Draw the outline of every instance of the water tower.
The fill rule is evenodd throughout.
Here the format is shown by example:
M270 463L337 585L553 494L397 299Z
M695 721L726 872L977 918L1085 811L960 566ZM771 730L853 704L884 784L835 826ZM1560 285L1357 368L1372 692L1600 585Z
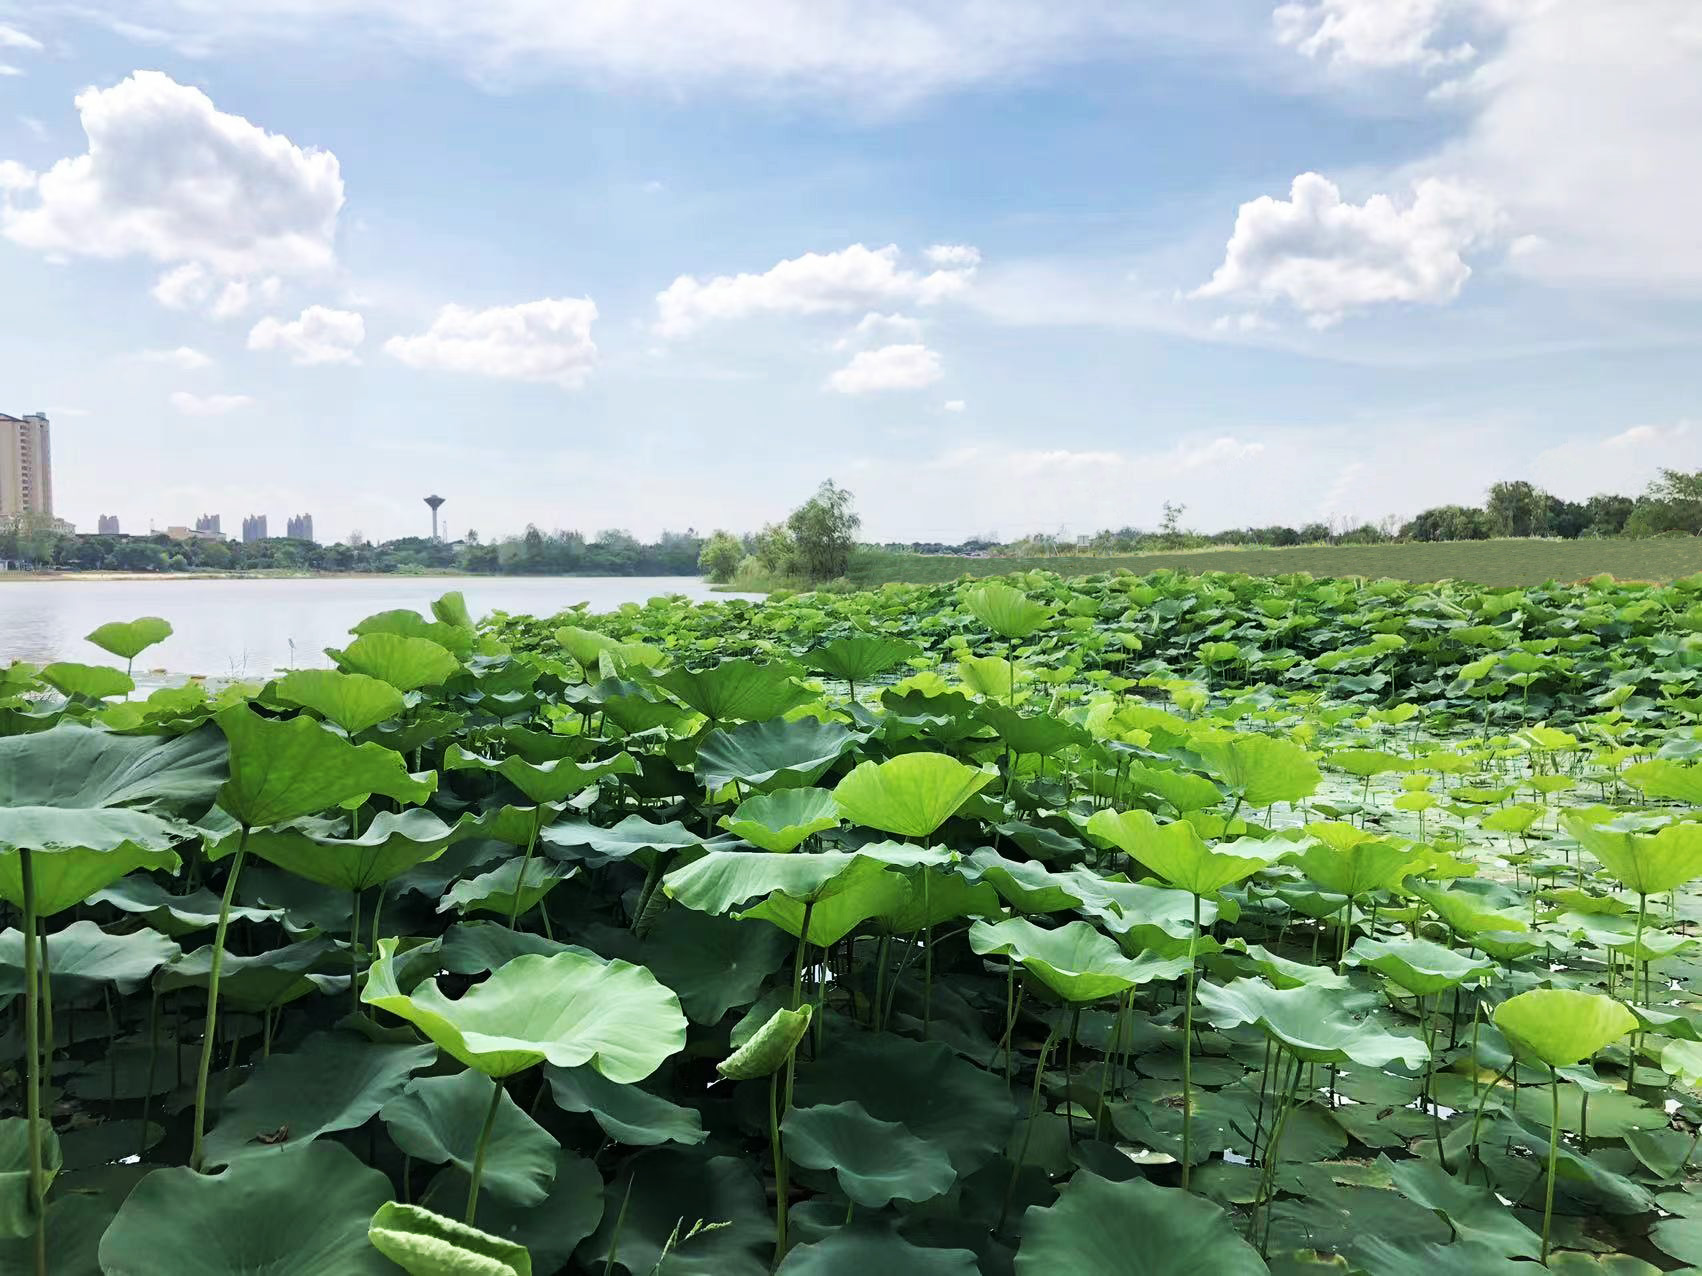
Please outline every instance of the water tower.
M445 503L446 498L433 494L424 498L425 503L430 507L432 518L432 539L435 541L439 539L438 524L438 511L440 506Z

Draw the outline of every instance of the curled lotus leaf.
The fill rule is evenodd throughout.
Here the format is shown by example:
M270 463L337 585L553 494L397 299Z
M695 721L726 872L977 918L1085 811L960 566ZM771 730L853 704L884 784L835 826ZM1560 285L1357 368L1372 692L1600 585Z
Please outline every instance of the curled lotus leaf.
M1222 986L1202 980L1196 991L1207 1020L1222 1030L1247 1025L1256 1027L1303 1061L1315 1063L1353 1062L1378 1069L1398 1060L1412 1068L1422 1067L1429 1054L1422 1039L1392 1035L1369 1021L1357 1021L1342 1005L1339 992L1310 984L1280 991L1262 980L1241 978Z

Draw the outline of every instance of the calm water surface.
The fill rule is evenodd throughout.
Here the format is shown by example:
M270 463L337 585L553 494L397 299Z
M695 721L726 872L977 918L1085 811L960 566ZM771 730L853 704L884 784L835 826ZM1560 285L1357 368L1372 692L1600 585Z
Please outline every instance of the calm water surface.
M591 611L605 611L660 595L681 594L694 599L731 596L713 594L701 579L684 577L406 577L266 579L195 579L0 581L0 666L18 659L40 664L58 660L111 664L115 659L85 640L85 635L107 621L159 615L171 623L175 634L137 659L136 673L139 684L158 684L168 675L262 678L279 669L326 666L325 647L346 645L351 625L376 612L407 607L429 617L429 602L450 590L461 590L475 619L494 611L548 615L583 601Z

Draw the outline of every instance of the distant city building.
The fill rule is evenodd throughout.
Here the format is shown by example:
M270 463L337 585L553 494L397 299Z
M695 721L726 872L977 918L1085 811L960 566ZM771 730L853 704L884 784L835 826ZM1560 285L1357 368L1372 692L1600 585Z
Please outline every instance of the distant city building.
M216 529L209 529L200 525L204 520L199 520L194 528L182 525L169 525L163 533L172 539L180 541L192 540L224 542L225 538L222 533Z
M222 534L221 523L221 515L214 514L210 515L205 514L198 517L195 524L195 530L201 532L207 532Z
M246 516L242 525L242 540L246 543L268 539L267 516L263 514Z
M52 518L53 507L50 426L47 416L41 413L27 414L20 418L0 413L0 516L36 515Z
M313 519L311 514L304 513L288 517L286 534L289 538L302 540L310 542L314 540L313 529Z
M120 535L119 518L113 515L101 515L98 519L98 533L102 535Z

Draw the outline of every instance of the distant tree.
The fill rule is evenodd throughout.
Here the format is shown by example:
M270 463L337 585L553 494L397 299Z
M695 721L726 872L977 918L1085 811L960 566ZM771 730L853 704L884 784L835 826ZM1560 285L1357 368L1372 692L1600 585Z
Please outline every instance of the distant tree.
M1549 495L1528 481L1497 481L1489 490L1484 510L1494 535L1524 537L1545 535L1548 530Z
M1546 525L1548 534L1568 539L1574 539L1582 535L1591 522L1587 507L1584 503L1567 501L1550 494L1547 498Z
M752 555L765 573L775 576L789 576L801 574L797 546L789 527L785 524L768 524L756 536Z
M1676 532L1702 534L1702 470L1692 473L1663 468L1658 479L1651 482L1644 496L1638 499L1624 529L1626 535L1645 536Z
M704 574L714 583L724 583L731 580L744 554L744 550L739 540L725 530L715 530L703 545L699 558L699 565Z
M1329 527L1325 524L1318 522L1312 522L1299 529L1298 534L1300 544L1319 544L1327 542L1331 535Z
M852 494L829 479L823 482L814 495L788 517L787 526L794 544L799 572L813 582L822 582L846 575L861 520L852 507Z
M1587 519L1585 534L1599 537L1621 535L1637 503L1633 498L1615 494L1597 494L1588 499L1584 506Z
M1400 539L1431 542L1487 539L1490 534L1489 523L1483 510L1457 505L1445 505L1422 511L1401 528Z
M231 566L232 556L230 549L224 542L210 541L199 546L198 560L197 565L211 570L225 570Z
M1181 519L1186 511L1186 504L1166 500L1162 506L1162 517L1159 532L1165 542L1173 546L1179 544L1182 538Z

